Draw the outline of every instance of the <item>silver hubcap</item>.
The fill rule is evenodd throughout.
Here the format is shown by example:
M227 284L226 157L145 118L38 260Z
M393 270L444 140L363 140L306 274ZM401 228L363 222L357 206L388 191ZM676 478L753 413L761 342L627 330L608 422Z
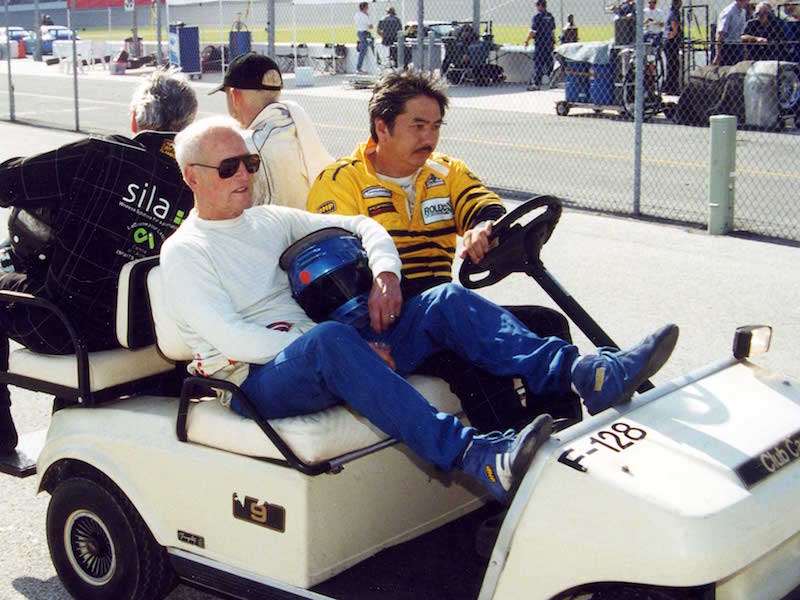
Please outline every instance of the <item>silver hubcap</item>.
M94 586L101 586L107 584L113 576L117 565L115 552L111 537L106 527L96 514L86 510L79 510L72 513L67 520L64 530L64 544L67 556L75 572L87 583Z

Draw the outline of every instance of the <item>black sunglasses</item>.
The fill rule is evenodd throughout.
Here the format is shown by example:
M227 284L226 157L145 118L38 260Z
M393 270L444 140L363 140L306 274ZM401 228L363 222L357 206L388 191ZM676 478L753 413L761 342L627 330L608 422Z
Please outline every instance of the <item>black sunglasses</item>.
M225 179L232 177L238 171L240 162L243 163L248 173L252 174L258 171L261 162L259 154L246 154L227 158L222 160L218 166L209 165L198 163L190 163L190 166L199 166L209 168L216 169L220 178Z

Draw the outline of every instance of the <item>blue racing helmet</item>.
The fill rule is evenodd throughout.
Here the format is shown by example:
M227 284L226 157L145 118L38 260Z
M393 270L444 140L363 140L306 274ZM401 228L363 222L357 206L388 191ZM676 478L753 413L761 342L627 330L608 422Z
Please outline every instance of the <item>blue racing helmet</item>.
M367 255L359 239L344 229L332 227L316 231L295 242L284 251L279 260L279 266L287 272L293 296L310 318L317 322L332 320L351 325L357 329L366 326L369 322L368 299L372 284L372 277Z

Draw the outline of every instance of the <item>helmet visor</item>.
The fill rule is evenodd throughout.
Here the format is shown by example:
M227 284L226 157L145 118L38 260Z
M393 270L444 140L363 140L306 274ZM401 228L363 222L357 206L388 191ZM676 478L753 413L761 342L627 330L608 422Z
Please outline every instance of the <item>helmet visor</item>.
M329 273L312 281L300 294L297 299L300 304L306 312L314 321L319 322L329 319L332 311L359 295L368 296L372 283L369 268L360 268L354 264Z

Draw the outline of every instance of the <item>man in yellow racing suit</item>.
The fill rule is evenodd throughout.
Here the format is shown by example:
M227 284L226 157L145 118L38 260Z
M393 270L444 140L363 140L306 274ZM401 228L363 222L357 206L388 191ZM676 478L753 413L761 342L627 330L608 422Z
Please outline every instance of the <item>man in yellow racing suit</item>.
M456 249L456 236L461 235L481 224L498 218L506 212L498 196L486 188L462 161L437 153L432 153L422 166L405 182L377 173L373 161L379 145L372 139L359 145L354 154L326 168L317 179L310 192L307 208L314 212L370 216L384 226L393 238L402 260L402 295L407 298L433 286L451 281L451 271ZM403 189L413 185L413 194Z
M384 226L395 241L402 263L402 279L399 291L386 289L385 294L402 293L402 299L407 300L437 285L450 282L458 235L462 235L463 249L460 256L478 263L488 251L492 222L506 213L500 198L484 186L462 161L435 152L448 100L439 81L425 73L400 72L386 74L374 88L369 107L371 137L351 155L325 168L316 179L309 193L307 208L311 212L369 216ZM561 399L526 398L531 410L524 406L512 378L496 377L472 367L453 353L445 352L430 358L420 371L442 377L450 383L472 423L482 427L501 429L530 421L531 412L549 411L554 416L574 416L575 399L570 399L566 410ZM569 330L563 315L540 307L520 307L511 311L530 329L539 335L553 335L569 340Z
M499 197L487 189L463 162L435 152L443 119L449 102L441 82L428 74L415 72L394 72L386 75L375 85L369 104L370 140L359 145L354 154L329 166L318 176L309 193L307 208L312 212L368 215L382 224L392 236L402 260L402 293L406 299L436 285L450 281L457 235L463 236L464 255L478 262L488 249L492 221L502 216L506 211Z

